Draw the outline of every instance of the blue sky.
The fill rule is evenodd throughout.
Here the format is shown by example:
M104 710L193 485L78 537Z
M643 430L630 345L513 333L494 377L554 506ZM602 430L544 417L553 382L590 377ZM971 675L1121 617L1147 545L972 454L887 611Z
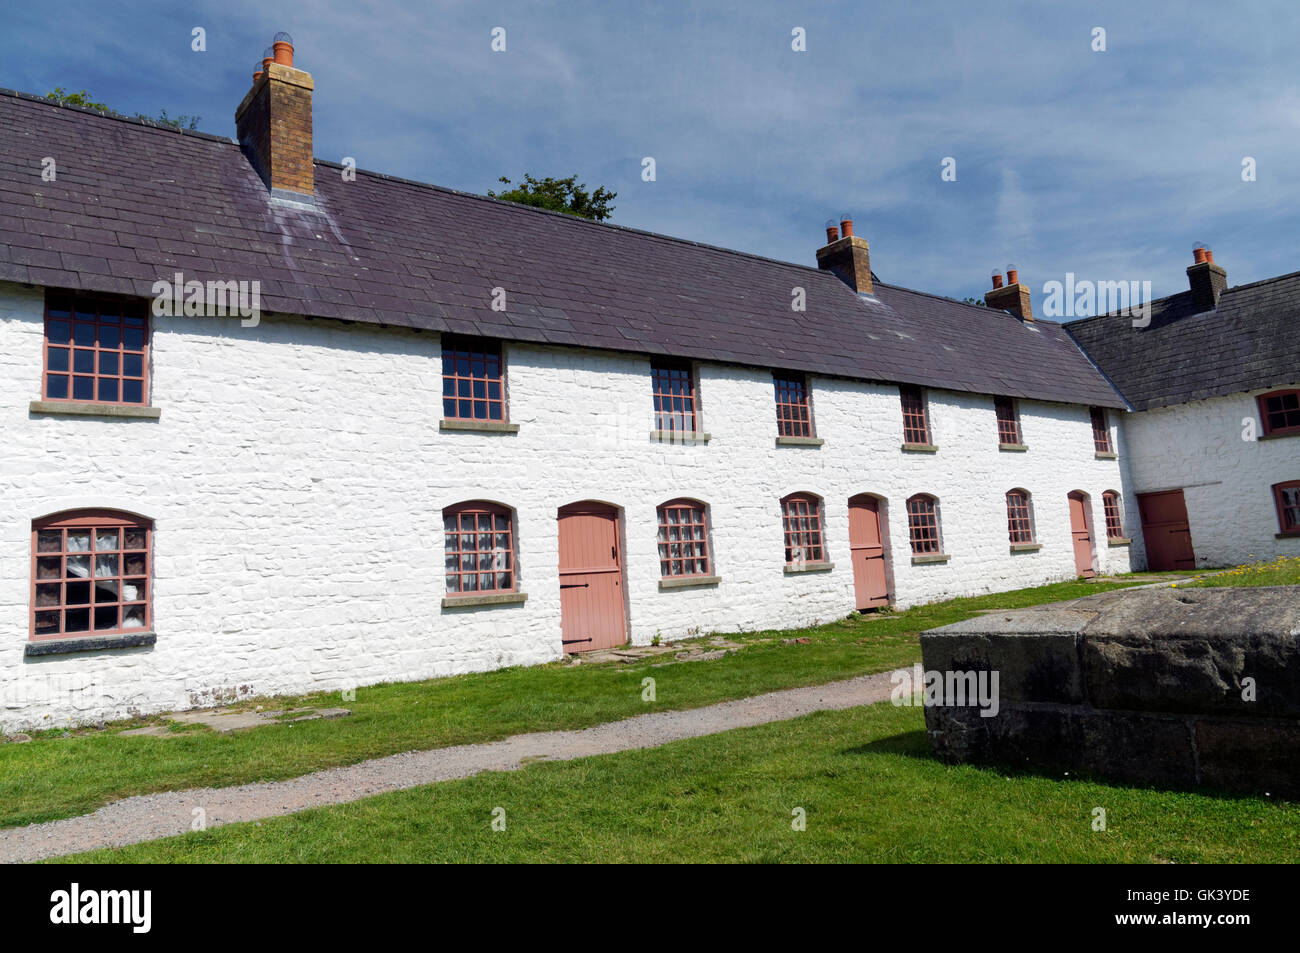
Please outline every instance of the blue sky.
M41 95L56 86L81 90L125 113L199 114L202 131L234 135L233 111L249 86L254 63L277 30L294 35L297 65L314 74L315 155L335 161L350 155L364 168L482 194L502 175L569 175L618 191L613 222L811 265L827 218L849 209L881 280L955 297L983 295L992 269L1014 261L1040 301L1043 282L1063 279L1150 280L1156 296L1184 290L1194 241L1209 243L1234 285L1296 270L1300 191L1300 94L1293 39L1300 34L1300 3L914 2L519 3L245 2L192 3L6 2L0 45L0 85ZM940 181L941 160L957 160L957 181ZM491 30L506 28L506 52L491 52ZM206 53L190 50L195 25L206 29ZM656 182L640 179L644 156L656 159ZM1242 159L1256 159L1257 181L1242 182ZM793 28L806 31L806 53L791 50ZM1106 52L1092 51L1094 27L1106 29Z

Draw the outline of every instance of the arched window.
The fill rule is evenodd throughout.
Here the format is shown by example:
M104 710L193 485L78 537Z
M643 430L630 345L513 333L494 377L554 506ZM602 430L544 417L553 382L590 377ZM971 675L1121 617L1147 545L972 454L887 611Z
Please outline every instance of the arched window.
M486 592L513 592L516 588L515 542L512 511L505 507L484 501L469 501L443 509L446 586L447 594Z
M913 555L940 554L942 550L937 507L937 499L926 494L918 494L907 500L909 532Z
M1033 528L1030 507L1030 498L1027 491L1019 488L1009 491L1006 495L1009 534L1011 544L1027 544L1033 542Z
M32 640L145 631L152 625L150 605L152 522L124 512L109 510L80 510L60 513L32 522Z
M689 499L677 499L658 506L658 548L662 577L711 576L711 562L708 541L707 511L704 503Z
M1112 490L1108 490L1103 493L1103 504L1107 536L1110 539L1120 539L1124 538L1119 494Z
M814 495L798 493L789 495L781 500L783 520L785 555L787 566L826 561L822 523L821 500Z

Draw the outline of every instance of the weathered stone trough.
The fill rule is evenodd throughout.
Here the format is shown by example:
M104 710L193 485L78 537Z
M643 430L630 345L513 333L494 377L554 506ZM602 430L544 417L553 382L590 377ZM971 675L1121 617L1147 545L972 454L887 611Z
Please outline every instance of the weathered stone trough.
M935 688L938 704L925 709L928 734L935 753L945 761L1023 765L1145 783L1196 785L1289 798L1300 797L1300 587L1118 590L1064 603L995 613L920 634L924 669L928 672L998 672L996 714L953 696L952 686Z

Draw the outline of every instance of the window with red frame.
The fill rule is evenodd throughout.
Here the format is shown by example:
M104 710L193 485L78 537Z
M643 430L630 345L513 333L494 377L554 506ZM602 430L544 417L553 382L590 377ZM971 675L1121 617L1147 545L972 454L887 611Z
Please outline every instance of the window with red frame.
M442 354L443 368L443 415L448 419L506 421L503 361L500 343L486 340L444 337Z
M1278 514L1280 528L1283 533L1295 533L1300 534L1300 480L1277 484L1273 487Z
M778 430L778 436L813 437L812 419L808 394L807 379L805 375L785 374L774 374L774 383Z
M937 500L933 497L921 494L914 496L907 501L909 532L912 551L914 555L935 554L941 553L937 507Z
M516 589L516 573L512 514L508 509L484 502L471 502L447 508L443 510L446 590L449 595L489 592L510 592Z
M1093 407L1090 411L1095 451L1101 453L1108 453L1113 452L1105 408Z
M32 640L89 635L104 635L143 631L151 625L150 595L152 524L129 514L106 510L85 510L58 514L32 523Z
M1033 543L1033 532L1028 493L1023 490L1015 489L1006 494L1009 534L1011 544Z
M1120 497L1115 491L1105 491L1103 495L1103 505L1106 527L1107 537L1111 539L1120 539L1124 538L1120 506Z
M655 429L659 431L693 433L698 429L693 371L689 362L654 361L651 366L655 419Z
M42 395L43 400L143 405L148 399L147 381L149 329L146 303L136 300L51 295L46 298L44 365Z
M924 395L921 388L910 385L901 385L900 389L905 443L926 445L930 443L930 437Z
M819 498L809 495L797 494L788 496L781 501L782 508L785 550L785 560L788 565L823 562L825 558L824 543Z
M1008 397L995 397L994 404L998 430L999 442L1003 444L1013 444L1017 445L1021 443L1020 426L1014 400Z
M710 561L707 537L707 519L705 506L697 501L681 499L666 503L658 508L658 546L662 577L699 576L710 576Z
M1257 401L1265 435L1300 434L1300 390L1286 390L1259 395Z

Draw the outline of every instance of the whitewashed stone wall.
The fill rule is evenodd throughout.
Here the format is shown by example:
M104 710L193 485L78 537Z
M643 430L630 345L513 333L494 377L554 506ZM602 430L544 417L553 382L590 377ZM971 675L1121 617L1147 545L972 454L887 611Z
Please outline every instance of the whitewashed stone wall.
M1300 538L1274 538L1280 530L1271 487L1276 483L1300 479L1300 438L1242 439L1262 432L1255 397L1266 390L1255 391L1128 415L1124 427L1133 448L1128 458L1135 493L1183 488L1197 567L1227 566L1284 555L1300 555ZM1267 391L1300 386L1298 382L1281 382Z
M559 506L588 498L622 508L631 637L636 644L702 633L803 625L844 616L854 608L846 500L864 491L884 498L895 600L901 606L1075 577L1066 494L1077 488L1091 495L1099 571L1128 571L1130 548L1106 546L1100 495L1122 488L1120 462L1095 460L1087 408L1025 401L1020 407L1027 453L999 452L991 397L932 391L929 400L936 455L902 453L898 388L814 377L812 398L821 448L776 447L772 382L767 371L704 364L699 388L707 446L652 443L648 359L558 348L508 345L510 416L521 431L505 435L441 432L439 336L281 317L244 329L237 319L154 319L151 402L163 412L159 421L31 415L27 404L39 396L42 353L41 292L0 283L0 491L6 504L0 522L0 728L11 730L208 704L234 697L348 687L542 662L561 657L556 520ZM155 520L154 647L27 659L31 520L59 511L91 506L125 509ZM521 605L443 610L441 509L468 499L490 499L515 508ZM655 530L657 504L682 495L708 503L718 587L660 592ZM823 496L830 572L785 576L779 499L798 489ZM910 557L904 500L918 491L939 497L946 564L913 566ZM1003 493L1015 486L1030 490L1041 552L1010 554Z

